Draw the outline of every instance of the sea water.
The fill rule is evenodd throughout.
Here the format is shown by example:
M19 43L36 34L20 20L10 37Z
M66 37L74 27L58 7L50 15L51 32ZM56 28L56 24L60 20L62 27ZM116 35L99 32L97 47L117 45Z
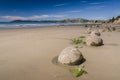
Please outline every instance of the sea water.
M46 22L0 22L0 28L19 28L32 27L39 27L52 26L66 25L74 25L77 24L75 25L80 24L82 23L60 23Z

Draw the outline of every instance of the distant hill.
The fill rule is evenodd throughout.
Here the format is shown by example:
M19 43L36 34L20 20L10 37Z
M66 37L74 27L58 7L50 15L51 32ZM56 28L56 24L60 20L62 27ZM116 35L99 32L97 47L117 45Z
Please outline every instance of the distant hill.
M113 17L113 18L108 20L108 23L119 24L120 24L120 16L116 16L118 17Z
M14 20L10 22L48 22L59 23L57 22L62 23L102 23L106 21L100 20L91 20L80 18L66 18L68 19L58 20L43 20L39 21L29 20Z
M89 20L80 18L71 19L67 18L69 19L57 20L41 20L39 21L35 20L37 21L33 20L14 20L11 22L53 22L56 23L54 22L58 23L56 22L68 23L68 22L75 23L79 22L84 23L85 22L89 22Z
M118 16L114 21L115 24L120 24L120 16Z

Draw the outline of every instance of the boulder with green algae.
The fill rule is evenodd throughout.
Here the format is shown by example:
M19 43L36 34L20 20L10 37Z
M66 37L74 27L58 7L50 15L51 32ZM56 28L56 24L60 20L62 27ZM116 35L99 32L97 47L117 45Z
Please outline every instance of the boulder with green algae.
M89 46L99 46L103 45L103 41L101 37L97 36L93 35L95 36L88 36L86 39L86 44Z
M80 63L80 62L83 58L82 54L79 49L78 49L74 47L70 46L70 47L65 48L60 54L58 57L58 62L62 64L69 64L67 65L72 64L76 64Z
M98 31L100 30L95 30L91 32L90 36L95 36L93 35L101 36L100 32Z

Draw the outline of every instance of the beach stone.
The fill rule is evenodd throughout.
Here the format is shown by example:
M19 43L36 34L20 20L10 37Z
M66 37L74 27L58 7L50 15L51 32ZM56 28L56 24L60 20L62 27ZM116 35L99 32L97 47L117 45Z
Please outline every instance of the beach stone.
M115 31L117 29L114 27L110 27L111 32L112 31Z
M93 29L89 27L88 29L87 27L86 33L89 34L90 34L92 30Z
M105 27L105 31L110 32L111 32L111 31L110 27L106 26L108 27Z
M95 30L91 32L90 36L95 36L93 35L100 36L101 35L99 31L100 30Z
M60 54L58 58L58 62L62 64L76 64L80 63L80 62L83 58L82 53L76 48L71 46L66 48L60 53Z
M97 36L93 35L95 36L88 36L86 40L86 44L89 46L99 46L103 45L103 41L101 37L100 39L100 37L96 35Z
M105 29L99 29L99 32L105 32Z

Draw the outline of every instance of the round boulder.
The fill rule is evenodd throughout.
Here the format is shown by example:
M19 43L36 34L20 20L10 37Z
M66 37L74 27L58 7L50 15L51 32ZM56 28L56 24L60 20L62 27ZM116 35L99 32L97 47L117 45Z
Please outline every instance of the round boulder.
M99 46L103 45L103 41L102 38L101 38L98 36L88 36L86 40L86 44L89 46Z
M97 30L95 30L91 32L90 36L94 36L95 35L100 36L101 35L99 31Z
M109 28L112 30L110 31L115 31L117 29L114 27Z
M105 32L105 29L99 29L99 32Z
M63 50L60 54L58 58L58 62L62 64L76 64L80 63L80 62L83 58L82 54L77 48L70 46L72 47L68 47Z
M93 29L89 27L88 29L87 27L86 33L89 34L90 34L92 30Z

